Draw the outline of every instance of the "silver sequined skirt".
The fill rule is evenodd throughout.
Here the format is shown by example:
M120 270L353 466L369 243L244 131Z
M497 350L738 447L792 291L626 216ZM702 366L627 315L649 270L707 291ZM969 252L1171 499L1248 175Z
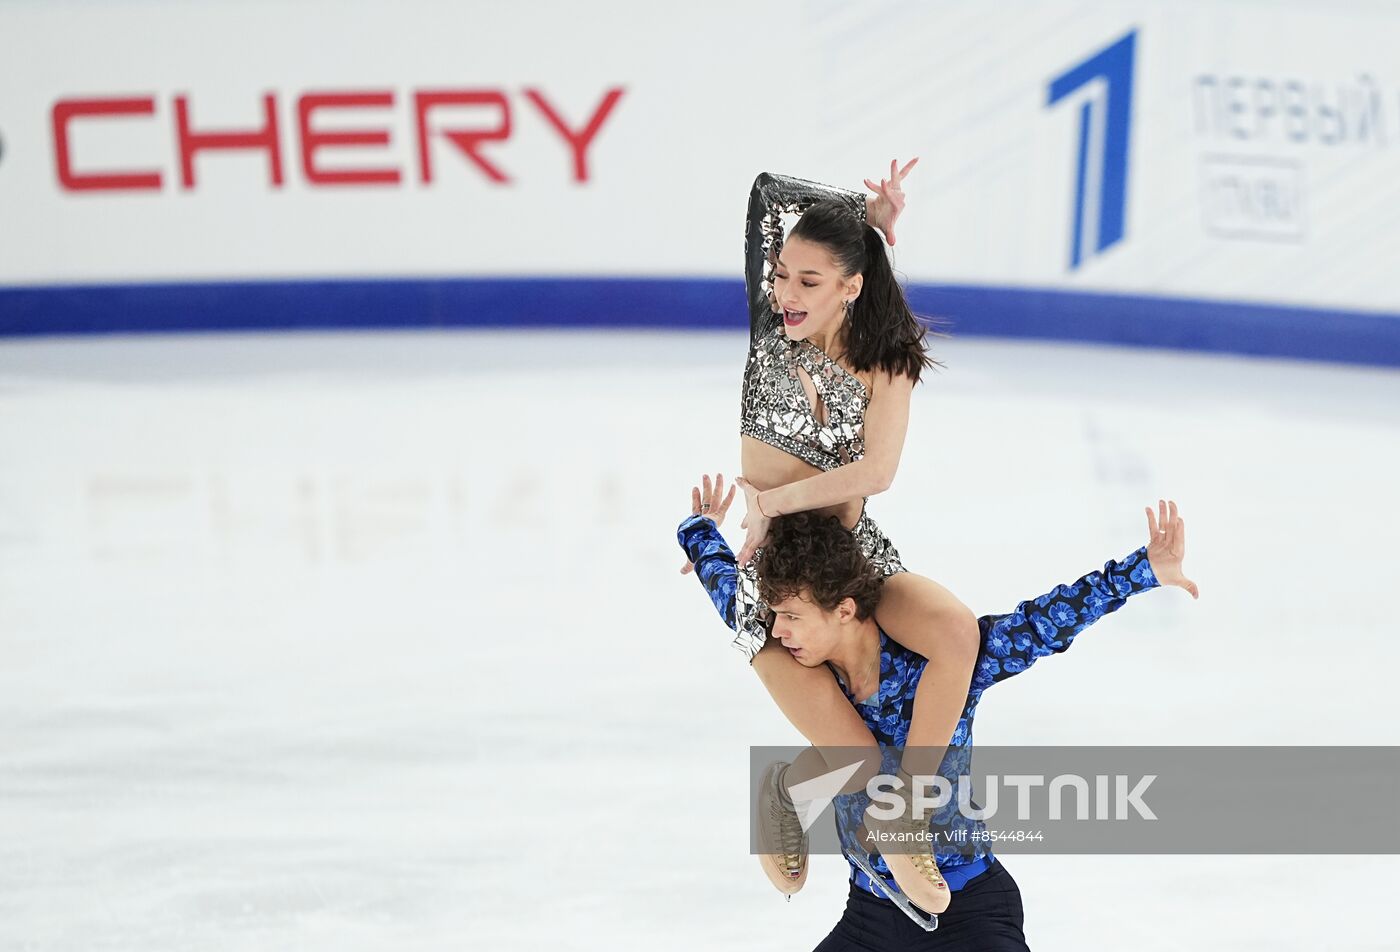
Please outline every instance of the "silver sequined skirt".
M733 645L745 654L750 663L766 641L771 623L771 611L759 597L755 558L740 568L736 604L736 634ZM869 516L864 511L851 531L859 543L863 554L887 576L906 571L894 546Z

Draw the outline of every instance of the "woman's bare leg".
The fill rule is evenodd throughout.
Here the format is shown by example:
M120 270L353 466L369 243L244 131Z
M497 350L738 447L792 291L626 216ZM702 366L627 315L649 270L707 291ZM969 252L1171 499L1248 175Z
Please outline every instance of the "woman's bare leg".
M775 887L789 897L805 883L807 867L806 836L800 836L801 847L796 849L798 818L791 789L805 781L853 763L861 764L841 789L844 794L864 789L868 780L879 771L880 751L873 735L839 687L832 672L824 665L809 669L796 661L775 638L769 638L754 658L752 666L786 717L807 739L811 745L783 769L764 780L756 807L762 844L772 851L759 854L760 864ZM781 831L788 830L786 848Z
M936 774L965 705L980 638L975 617L947 589L922 576L902 572L886 579L875 620L891 639L929 659L915 693L913 714L900 769L901 775L926 776ZM952 896L938 869L931 843L913 838L928 835L929 820L909 811L889 821L867 813L866 824L877 832L897 835L880 848L886 863L905 896L926 912L941 913L947 908ZM902 776L907 784L913 778Z
M902 768L911 775L935 775L964 709L981 637L974 614L946 588L925 577L905 572L887 577L876 613L876 621L889 637L929 660L915 693L914 709Z
M840 688L832 672L824 665L809 668L796 661L776 639L770 638L754 658L753 668L783 713L817 751L819 758L801 756L788 771L786 779L789 786L825 772L845 766L859 759L864 764L843 787L843 793L863 789L868 779L878 771L879 759L878 746L872 733Z

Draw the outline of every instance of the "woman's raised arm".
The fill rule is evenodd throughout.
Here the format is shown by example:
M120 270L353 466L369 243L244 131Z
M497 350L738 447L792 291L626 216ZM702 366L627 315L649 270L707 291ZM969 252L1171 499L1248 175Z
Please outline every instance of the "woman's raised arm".
M745 236L745 283L750 315L751 343L775 326L776 318L772 300L772 270L783 244L784 234L781 218L783 214L799 214L816 202L833 199L846 203L862 221L866 218L867 202L863 194L785 175L763 172L754 181L749 198Z

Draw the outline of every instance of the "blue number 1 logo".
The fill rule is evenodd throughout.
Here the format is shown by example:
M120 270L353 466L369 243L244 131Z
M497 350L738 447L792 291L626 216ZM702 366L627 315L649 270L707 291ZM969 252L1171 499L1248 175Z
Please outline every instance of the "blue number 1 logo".
M1093 253L1100 253L1124 238L1129 144L1136 30L1050 80L1046 107L1052 106L1072 93L1095 84L1080 110L1077 164L1070 261L1070 270L1076 270L1085 256L1086 245L1092 246ZM1091 140L1098 140L1099 148L1091 150Z

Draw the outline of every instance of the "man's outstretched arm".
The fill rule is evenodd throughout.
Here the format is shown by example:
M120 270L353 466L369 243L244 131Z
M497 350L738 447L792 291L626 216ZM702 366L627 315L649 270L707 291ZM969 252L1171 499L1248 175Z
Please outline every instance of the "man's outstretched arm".
M1017 605L1014 611L1006 614L982 616L977 620L982 636L982 647L973 674L971 689L974 695L995 683L1027 669L1042 657L1067 650L1079 633L1104 616L1120 608L1129 596L1159 587L1143 547L1122 560L1107 562L1102 571L1091 572L1072 584L1058 586L1050 592Z
M714 521L703 514L694 514L687 517L679 526L677 538L694 568L695 573L721 617L731 629L735 629L735 608L738 583L738 574L735 556L721 535Z
M1012 613L979 617L982 645L970 691L974 696L992 684L1025 670L1041 657L1067 650L1077 635L1094 622L1121 607L1129 597L1164 585L1179 586L1198 598L1198 587L1182 573L1185 547L1185 525L1174 503L1159 502L1161 520L1148 508L1149 543L1119 561L1108 561L1101 571L1091 572L1070 585L1060 585L1047 594L1020 603Z

